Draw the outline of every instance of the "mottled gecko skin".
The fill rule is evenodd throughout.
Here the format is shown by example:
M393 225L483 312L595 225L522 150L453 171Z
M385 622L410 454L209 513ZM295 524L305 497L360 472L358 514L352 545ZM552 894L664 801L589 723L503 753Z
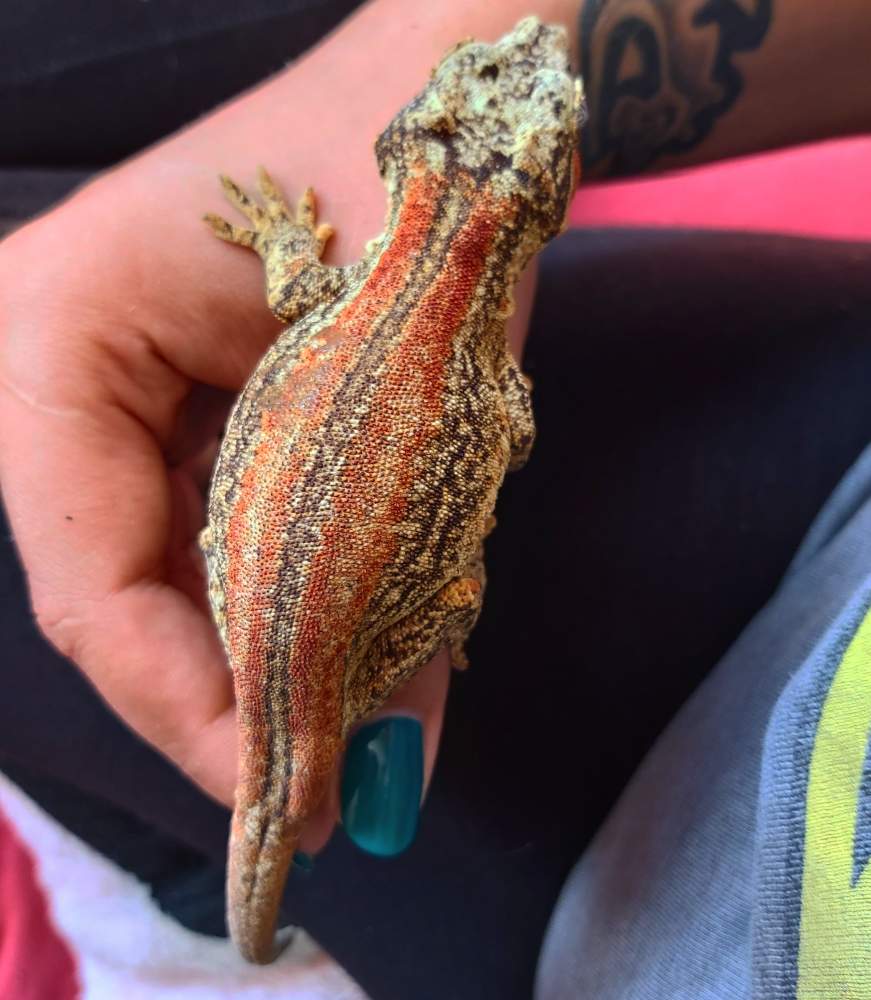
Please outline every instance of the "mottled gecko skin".
M523 465L535 436L528 384L507 349L505 331L515 281L527 261L562 228L579 171L577 150L582 102L581 82L570 74L565 31L527 18L494 46L466 40L445 56L421 94L398 114L375 144L376 157L390 197L386 228L356 265L338 268L319 263L330 228L316 223L310 190L291 215L270 177L261 170L259 204L225 178L227 196L253 223L250 231L207 217L219 237L255 249L265 262L268 304L288 325L258 365L231 414L213 480L201 544L207 559L211 603L234 675L240 727L240 769L231 836L228 882L228 922L233 939L247 960L266 963L275 956L274 932L279 902L299 831L321 801L350 729L447 643L461 665L463 644L479 614L484 583L482 544L505 471Z

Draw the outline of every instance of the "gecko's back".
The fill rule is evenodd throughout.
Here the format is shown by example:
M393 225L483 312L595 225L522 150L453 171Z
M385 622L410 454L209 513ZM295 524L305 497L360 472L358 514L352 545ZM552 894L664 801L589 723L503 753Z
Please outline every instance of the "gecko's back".
M270 304L291 325L262 360L233 411L214 477L203 544L209 567L211 600L234 673L240 724L240 774L231 842L228 907L231 931L246 958L268 962L280 896L298 833L320 803L349 729L446 643L461 660L463 642L478 616L484 584L481 545L506 468L523 464L534 434L527 384L506 349L504 328L514 280L532 253L561 228L573 184L580 92L568 72L564 33L527 19L495 46L468 43L447 56L429 85L384 133L375 147L391 198L387 228L364 261L348 269L327 268L318 261L325 230L315 227L310 196L291 218L269 177L262 176L263 210L230 183L227 190L256 226L252 233L215 221L220 236L257 248L266 261Z

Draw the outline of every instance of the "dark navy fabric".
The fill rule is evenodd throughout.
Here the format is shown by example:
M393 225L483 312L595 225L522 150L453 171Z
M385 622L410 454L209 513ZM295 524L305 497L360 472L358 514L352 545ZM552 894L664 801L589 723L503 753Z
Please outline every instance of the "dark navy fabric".
M97 0L86 3L65 3L58 0L29 0L5 5L0 50L0 166L58 168L108 166L160 138L277 71L309 47L359 5L360 0L249 0L243 4L217 0L195 3L178 0Z

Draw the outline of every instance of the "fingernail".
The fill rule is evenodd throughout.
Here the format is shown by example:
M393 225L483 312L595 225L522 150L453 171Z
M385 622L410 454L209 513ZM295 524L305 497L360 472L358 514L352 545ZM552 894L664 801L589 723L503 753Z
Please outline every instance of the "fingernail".
M302 871L307 873L312 871L314 866L314 860L312 856L303 852L295 852L292 859L294 867Z
M423 748L421 723L411 717L386 717L368 725L356 733L350 742L345 757L341 793L343 826L350 839L360 848L372 854L384 857L394 856L409 847L416 835L423 779Z

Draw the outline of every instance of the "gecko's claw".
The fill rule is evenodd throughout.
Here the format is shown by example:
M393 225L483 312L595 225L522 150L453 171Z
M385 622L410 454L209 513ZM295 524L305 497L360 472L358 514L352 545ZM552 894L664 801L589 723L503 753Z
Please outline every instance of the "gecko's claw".
M313 188L307 187L298 202L296 216L297 224L304 226L309 229L313 228L315 217L315 202Z

